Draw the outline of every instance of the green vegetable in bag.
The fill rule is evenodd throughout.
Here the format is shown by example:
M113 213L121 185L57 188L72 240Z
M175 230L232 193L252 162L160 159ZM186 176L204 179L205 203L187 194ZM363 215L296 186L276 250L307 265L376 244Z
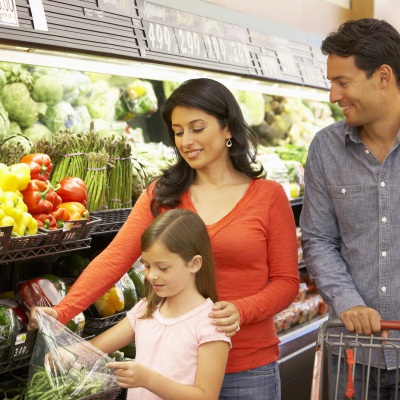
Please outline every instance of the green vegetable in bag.
M0 307L0 346L5 346L10 344L11 338L12 335L17 333L19 329L18 321L15 313L12 308L6 305L1 304Z

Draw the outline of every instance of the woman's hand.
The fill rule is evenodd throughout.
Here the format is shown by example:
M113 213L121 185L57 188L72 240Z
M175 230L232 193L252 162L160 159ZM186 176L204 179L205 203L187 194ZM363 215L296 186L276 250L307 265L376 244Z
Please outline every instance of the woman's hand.
M220 301L215 303L209 316L212 320L212 324L216 326L219 332L225 332L226 337L231 337L235 335L240 329L240 314L236 306L232 303L223 301Z
M35 330L39 328L38 323L36 318L36 314L38 310L45 313L50 316L58 320L58 315L57 311L50 307L33 307L30 312L29 321L27 328L29 330Z

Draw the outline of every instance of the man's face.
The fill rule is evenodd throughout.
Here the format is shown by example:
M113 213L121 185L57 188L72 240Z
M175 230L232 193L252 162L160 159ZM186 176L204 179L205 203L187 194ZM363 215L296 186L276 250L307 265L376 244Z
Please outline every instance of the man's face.
M356 67L354 56L342 57L333 54L329 54L327 64L327 78L331 81L330 100L333 103L337 103L341 107L346 120L347 124L354 126L358 126L373 122L380 114L380 109L382 109L384 101L379 84L379 77L377 71L369 79L364 71Z

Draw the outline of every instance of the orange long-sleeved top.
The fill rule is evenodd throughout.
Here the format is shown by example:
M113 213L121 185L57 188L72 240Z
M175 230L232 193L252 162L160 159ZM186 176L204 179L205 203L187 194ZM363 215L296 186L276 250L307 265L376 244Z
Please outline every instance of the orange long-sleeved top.
M216 267L216 278L219 300L232 302L237 306L241 317L241 329L232 339L232 348L228 358L227 372L237 372L258 367L277 360L279 355L279 339L276 334L273 316L291 303L298 293L299 281L295 224L290 204L281 185L271 180L252 180L244 196L228 214L217 223L207 226L211 240ZM92 261L72 287L68 295L59 305L55 306L59 316L59 320L64 323L86 308L109 289L131 266L140 257L140 238L145 229L154 218L150 211L150 203L152 196L153 183L139 198L123 226L108 247ZM188 192L182 194L180 207L196 212Z

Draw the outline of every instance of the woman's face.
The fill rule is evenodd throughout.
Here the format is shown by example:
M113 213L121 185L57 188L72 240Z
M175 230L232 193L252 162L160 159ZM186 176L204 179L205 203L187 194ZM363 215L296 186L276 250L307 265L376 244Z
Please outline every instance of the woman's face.
M195 108L188 108L180 106L176 106L171 113L172 129L175 134L175 144L181 155L190 167L197 170L207 168L213 165L220 166L222 161L226 162L228 155L228 149L225 142L232 136L228 128L221 128L218 121L215 117Z

